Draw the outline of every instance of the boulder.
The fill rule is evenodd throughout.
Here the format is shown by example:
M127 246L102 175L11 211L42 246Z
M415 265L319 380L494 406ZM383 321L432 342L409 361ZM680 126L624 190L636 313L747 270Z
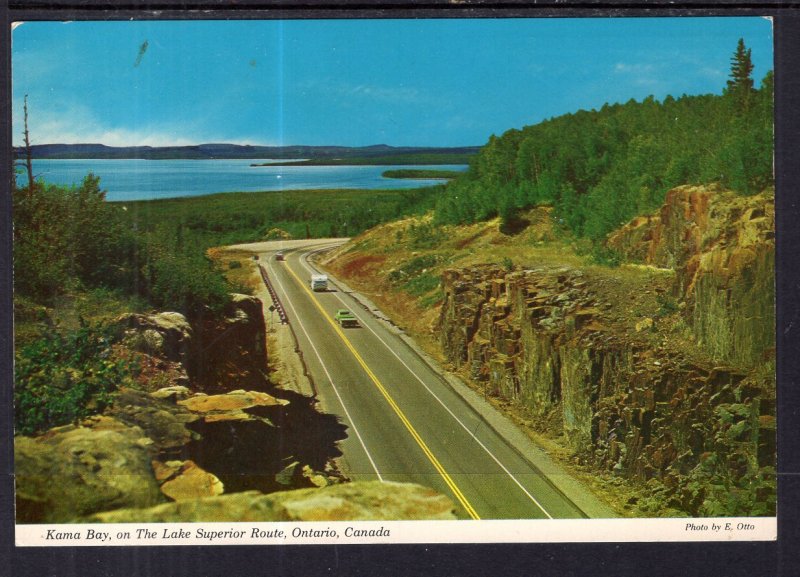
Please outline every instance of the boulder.
M157 314L126 314L119 318L117 322L129 346L141 352L173 362L178 362L185 365L190 356L190 350L193 334L192 328L185 316L176 312L162 312Z
M182 501L199 498L217 496L224 492L223 484L216 476L204 470L192 461L181 462L178 467L169 467L171 474L161 485L161 491L168 497L176 501Z
M199 436L189 429L186 425L198 421L201 417L182 406L172 401L173 395L168 396L166 401L157 395L134 389L125 388L120 391L109 413L121 422L141 428L154 443L157 449L161 451L173 452L179 450ZM179 391L173 388L173 392L177 395Z
M140 428L127 426L114 419L103 417L94 421L94 426L70 426L54 429L37 438L15 437L15 454L17 521L21 523L61 523L98 512L122 508L153 506L165 500L159 489L151 468L152 444Z
M272 407L289 405L289 401L282 399L278 399L266 393L251 391L237 390L226 394L212 395L198 394L178 402L179 405L194 413L201 414L207 423L223 421L237 421L266 420L244 410L259 407Z

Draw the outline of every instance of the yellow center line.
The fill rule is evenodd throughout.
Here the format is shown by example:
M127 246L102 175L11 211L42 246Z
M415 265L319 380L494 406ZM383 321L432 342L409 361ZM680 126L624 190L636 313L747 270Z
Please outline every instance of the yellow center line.
M473 520L480 520L479 516L450 476L426 444L384 386L372 371L344 334L339 326L325 310L310 289L288 265L286 269L311 297L312 301L347 347L381 393L432 464L442 477L447 485Z

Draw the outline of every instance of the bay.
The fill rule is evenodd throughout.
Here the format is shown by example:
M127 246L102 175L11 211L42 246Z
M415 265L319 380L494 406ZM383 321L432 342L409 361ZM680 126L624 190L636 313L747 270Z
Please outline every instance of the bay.
M166 160L120 159L34 159L33 170L36 177L48 183L67 186L78 185L90 171L100 177L101 188L107 191L107 201L145 200L205 195L217 193L320 189L399 189L426 186L443 182L436 179L403 179L385 178L380 175L386 170L405 169L466 170L465 165L344 166L250 166L255 163L272 163L280 161L264 159ZM19 183L24 184L25 175L19 175Z

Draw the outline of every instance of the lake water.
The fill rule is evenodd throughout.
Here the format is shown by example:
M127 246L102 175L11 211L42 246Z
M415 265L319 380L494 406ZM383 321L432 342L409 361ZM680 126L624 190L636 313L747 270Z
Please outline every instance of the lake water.
M79 184L89 171L100 177L101 188L107 191L107 199L111 201L138 200L205 195L223 192L245 192L308 189L398 189L425 186L443 182L435 179L391 179L380 176L385 170L409 168L452 170L465 170L467 166L457 165L427 166L278 166L252 167L252 163L277 162L266 159L202 160L158 160L112 159L93 160L63 159L56 160L41 159L33 161L34 175L51 184L66 185ZM23 173L18 180L22 185L27 177Z

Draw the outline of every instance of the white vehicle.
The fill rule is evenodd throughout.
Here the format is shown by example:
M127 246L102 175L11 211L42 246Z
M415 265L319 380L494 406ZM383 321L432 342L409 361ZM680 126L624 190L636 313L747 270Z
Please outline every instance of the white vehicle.
M310 286L313 291L326 291L328 288L328 279L327 275L317 274L311 274Z

